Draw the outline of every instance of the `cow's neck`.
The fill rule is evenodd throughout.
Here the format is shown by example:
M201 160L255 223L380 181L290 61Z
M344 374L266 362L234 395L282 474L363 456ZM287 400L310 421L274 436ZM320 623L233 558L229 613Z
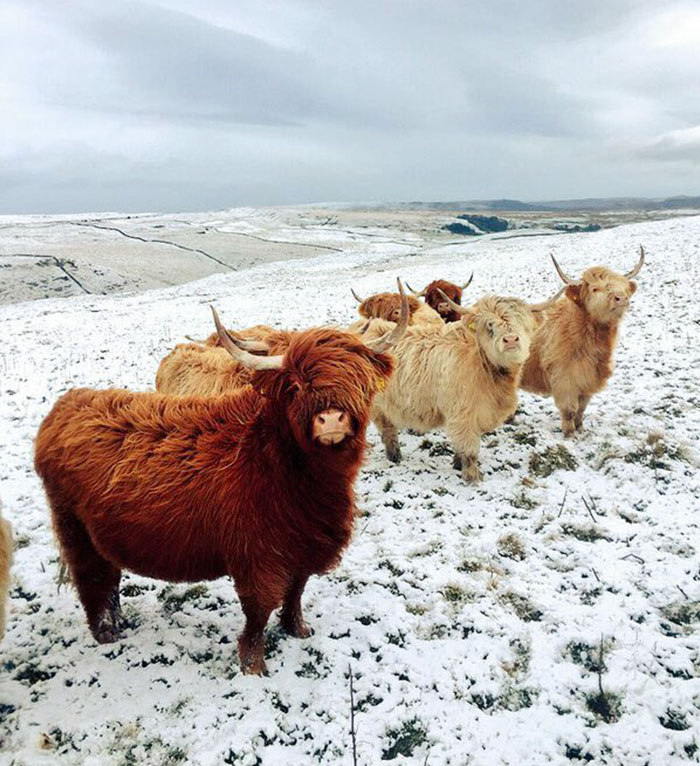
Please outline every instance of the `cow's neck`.
M582 321L582 332L578 333L578 339L582 346L588 347L588 351L599 359L608 361L611 357L616 343L620 318L613 319L608 322L603 322L597 319L586 310L584 306L578 305Z

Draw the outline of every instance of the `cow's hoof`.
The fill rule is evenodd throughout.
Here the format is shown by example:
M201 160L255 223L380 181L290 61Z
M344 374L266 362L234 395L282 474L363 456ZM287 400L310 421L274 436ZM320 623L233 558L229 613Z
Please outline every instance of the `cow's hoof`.
M281 624L282 629L289 635L293 637L303 639L312 636L314 632L304 621L294 625L282 623Z
M242 672L247 675L267 675L267 668L263 657L248 657L246 658L240 658Z
M122 636L121 632L117 626L109 624L103 624L93 631L92 631L94 639L100 644L106 644L113 643L119 640Z
M386 452L387 459L391 462L395 464L400 463L402 459L402 455L400 449L396 448L397 449L387 449Z
M478 483L482 481L483 477L482 473L477 469L474 469L466 471L463 470L461 476L464 481L469 484L474 484Z
M461 456L455 453L453 457L453 468L458 471L462 471L462 460Z

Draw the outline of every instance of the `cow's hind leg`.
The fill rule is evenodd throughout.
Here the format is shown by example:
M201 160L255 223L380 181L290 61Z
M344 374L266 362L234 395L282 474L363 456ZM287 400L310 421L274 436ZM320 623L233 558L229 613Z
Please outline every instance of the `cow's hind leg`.
M305 638L310 636L313 632L306 624L303 618L301 603L301 597L309 576L300 576L294 578L285 596L282 609L280 615L280 623L283 629L290 635L299 638Z
M64 558L70 570L72 580L76 588L87 617L89 627L96 641L100 643L109 643L118 639L124 622L120 609L119 594L119 585L121 577L121 570L114 566L100 555L95 548L82 522L69 510L53 506L54 526Z
M585 410L590 400L591 396L589 395L579 394L578 401L578 409L574 420L575 430L582 430L583 419Z
M374 418L374 422L378 429L385 448L387 459L394 463L399 463L402 458L398 437L398 431L392 422L382 413L375 413Z

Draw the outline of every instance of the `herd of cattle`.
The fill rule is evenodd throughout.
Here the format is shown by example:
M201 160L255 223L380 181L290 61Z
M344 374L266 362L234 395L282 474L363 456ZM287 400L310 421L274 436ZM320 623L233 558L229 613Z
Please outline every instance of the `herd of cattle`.
M516 410L518 388L555 398L565 437L581 429L587 403L610 377L618 327L636 287L632 279L645 263L643 247L636 266L623 276L604 267L588 268L577 280L567 276L551 257L565 287L543 303L530 303L519 298L488 295L462 307L462 286L439 280L407 297L399 280L397 292L357 298L360 319L347 329L323 327L297 331L277 330L260 324L245 330L226 330L213 310L216 330L208 339L179 344L159 363L155 392L73 389L62 396L42 423L36 439L35 464L50 503L55 533L96 641L116 641L124 626L118 598L122 569L170 582L232 577L246 620L238 645L242 671L259 674L265 671L263 631L272 611L280 606L282 629L299 638L311 634L302 617L301 596L308 578L335 567L350 538L355 512L353 486L364 457L368 422L376 424L390 462L401 461L398 431L444 429L453 447L455 465L466 482L479 481L478 455L481 435L503 424Z

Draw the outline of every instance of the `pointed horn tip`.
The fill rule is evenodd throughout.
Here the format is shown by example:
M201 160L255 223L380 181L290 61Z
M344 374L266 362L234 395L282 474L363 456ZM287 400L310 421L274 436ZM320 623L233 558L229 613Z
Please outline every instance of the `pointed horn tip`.
M459 304L456 303L451 299L445 293L441 288L436 288L441 296L448 304L452 309L461 315L468 313L468 310Z

